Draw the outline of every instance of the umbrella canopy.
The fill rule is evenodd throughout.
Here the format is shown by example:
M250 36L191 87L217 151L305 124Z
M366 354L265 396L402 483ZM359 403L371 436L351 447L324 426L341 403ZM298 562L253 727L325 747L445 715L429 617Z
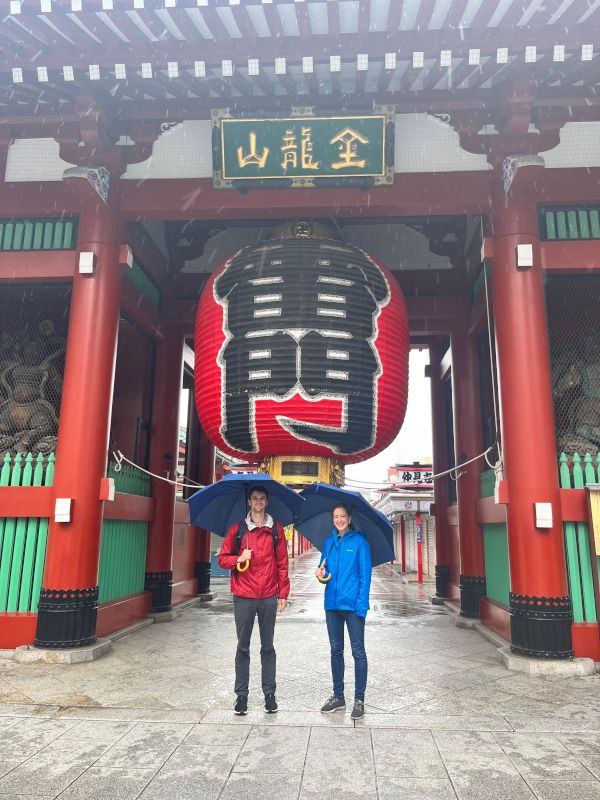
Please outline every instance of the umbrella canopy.
M372 565L376 566L394 559L392 523L385 515L371 506L360 493L341 489L327 483L315 483L300 492L305 501L301 511L299 520L296 526L308 540L322 551L325 543L331 534L332 526L332 510L336 504L340 503L349 507L352 517L351 528L364 534L370 546Z
M221 480L198 491L188 498L191 523L224 537L230 526L240 521L248 512L248 493L251 488L257 486L264 487L269 496L267 510L274 519L284 525L292 524L299 514L304 502L302 497L291 489L279 483L265 473L231 474Z

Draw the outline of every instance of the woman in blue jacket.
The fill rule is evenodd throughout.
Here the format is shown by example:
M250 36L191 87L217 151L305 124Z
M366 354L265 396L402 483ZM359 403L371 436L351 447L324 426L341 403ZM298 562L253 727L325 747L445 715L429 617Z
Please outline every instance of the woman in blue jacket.
M365 618L369 607L369 594L372 569L369 544L363 534L351 528L351 512L347 506L338 504L332 510L333 527L332 536L325 543L319 567L314 574L321 578L331 575L326 584L324 601L331 654L331 664L333 683L333 694L320 709L324 714L345 709L344 684L344 624L348 629L355 669L355 696L351 719L356 720L364 717L364 698L367 679L367 660L364 643Z

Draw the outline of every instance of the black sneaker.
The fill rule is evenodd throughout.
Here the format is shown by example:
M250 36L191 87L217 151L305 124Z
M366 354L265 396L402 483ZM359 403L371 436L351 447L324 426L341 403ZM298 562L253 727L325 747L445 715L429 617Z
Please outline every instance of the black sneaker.
M355 700L354 703L353 709L351 713L351 720L359 720L363 718L365 712L364 705L364 701L359 700Z
M265 699L264 708L265 712L270 714L278 712L278 706L276 701L275 694L271 693L265 695Z
M238 695L234 708L234 714L242 716L247 714L248 706L248 700L247 696Z
M331 713L341 709L345 709L346 706L344 698L338 698L333 694L324 704L320 709L322 713Z

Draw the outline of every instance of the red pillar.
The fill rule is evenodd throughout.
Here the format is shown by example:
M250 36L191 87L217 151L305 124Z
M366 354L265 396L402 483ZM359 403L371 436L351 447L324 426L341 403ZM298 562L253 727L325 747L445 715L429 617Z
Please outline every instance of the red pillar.
M119 179L112 177L107 204L102 200L85 177L67 179L80 200L78 247L79 253L93 253L95 262L93 274L75 273L74 278L56 457L53 497L70 502L70 519L57 523L51 516L43 585L40 596L35 644L44 647L64 647L84 645L95 641L98 588L97 583L103 504L100 499L101 479L106 476L108 446L118 329L122 269L119 263L119 250L121 239Z
M483 533L476 519L476 503L480 496L480 477L483 459L458 468L457 489L457 499L459 530L461 616L479 618L479 601L485 594L485 567ZM456 330L451 333L453 412L455 452L455 463L459 465L480 454L483 448L476 341L463 330Z
M164 340L156 345L155 379L149 461L149 470L155 474L173 479L177 466L179 431L179 407L183 368L183 352L184 340L182 334L174 325L166 323ZM155 503L154 519L150 526L147 551L145 588L152 593L152 612L168 611L171 607L172 581L172 556L176 487L162 480L152 479L151 490Z
M492 213L494 247L492 286L501 408L501 423L505 478L508 484L507 524L511 583L509 606L511 618L512 649L520 654L541 657L567 658L572 654L571 632L572 612L567 583L558 476L549 353L536 205L532 183L539 168L532 166L519 169L508 196L503 195L501 174L496 174ZM551 527L540 527L536 524L535 503L549 503L552 511ZM533 267L517 266L517 248L519 244L532 245Z
M211 533L203 529L198 529L196 575L198 582L198 594L208 594L210 590L211 568ZM215 447L208 439L198 424L199 450L199 465L197 479L202 484L207 485L214 482L215 464Z
M423 570L422 547L422 517L418 512L415 519L416 527L417 558L417 575L419 584L423 584Z
M432 429L433 451L433 474L444 472L448 467L447 441L441 378L441 361L443 354L439 345L434 345L429 348L429 365L428 372L431 382ZM434 480L435 533L436 541L436 596L445 598L449 596L448 589L448 584L451 578L450 562L449 531L447 522L448 500L448 476L444 476Z
M401 569L402 573L406 573L406 553L405 530L405 520L403 516L401 518Z

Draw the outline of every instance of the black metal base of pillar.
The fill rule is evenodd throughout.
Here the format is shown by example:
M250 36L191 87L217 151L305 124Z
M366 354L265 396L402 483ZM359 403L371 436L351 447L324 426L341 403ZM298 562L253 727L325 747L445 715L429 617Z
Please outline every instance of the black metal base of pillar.
M442 598L448 598L448 586L450 578L450 567L447 565L440 565L436 564L435 568L436 588L436 596Z
M211 570L211 562L196 562L195 567L195 576L198 582L198 594L206 594L210 592Z
M573 616L571 600L568 596L562 597L541 597L509 593L509 611L511 622L511 652L528 657L551 659L567 659L575 655L572 646L571 627Z
M172 581L173 575L172 571L166 571L162 572L146 572L145 577L145 591L150 591L152 596L151 603L151 612L159 613L171 610L172 594Z
M460 586L461 606L460 615L469 618L479 618L480 614L480 599L486 595L486 588L485 577L481 576L472 576L460 575Z
M43 648L73 648L93 644L96 640L96 626L98 602L98 587L77 589L41 589L38 607L38 616L36 634L33 645Z

